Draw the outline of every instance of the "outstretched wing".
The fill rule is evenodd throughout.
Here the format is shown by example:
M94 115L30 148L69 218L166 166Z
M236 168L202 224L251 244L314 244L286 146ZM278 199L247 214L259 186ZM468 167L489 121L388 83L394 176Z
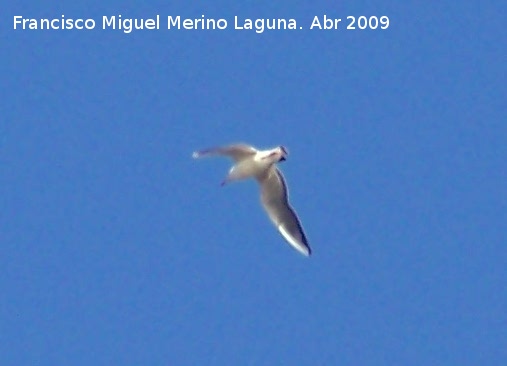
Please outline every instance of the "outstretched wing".
M269 217L282 235L288 242L292 246L301 253L306 256L311 255L311 250L299 220L296 214L288 201L288 191L282 174L274 165L264 177L260 178L259 181L261 188L261 201Z
M254 155L258 152L254 147L244 144L234 144L222 147L215 147L197 151L192 154L193 158L199 158L209 156L227 156L231 158L237 162Z

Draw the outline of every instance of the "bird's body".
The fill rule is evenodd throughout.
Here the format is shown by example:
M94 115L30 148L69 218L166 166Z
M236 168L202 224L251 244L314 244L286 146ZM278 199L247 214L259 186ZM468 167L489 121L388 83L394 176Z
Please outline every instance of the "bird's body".
M261 189L261 201L269 217L286 240L296 249L304 255L309 256L311 251L301 225L294 211L288 201L288 190L282 174L276 166L276 163L285 160L288 154L286 149L282 146L267 150L258 150L248 145L242 144L236 144L223 147L214 148L203 150L193 153L194 158L217 155L227 156L233 159L235 163L230 170L222 185L234 181L250 178L254 178L259 182Z

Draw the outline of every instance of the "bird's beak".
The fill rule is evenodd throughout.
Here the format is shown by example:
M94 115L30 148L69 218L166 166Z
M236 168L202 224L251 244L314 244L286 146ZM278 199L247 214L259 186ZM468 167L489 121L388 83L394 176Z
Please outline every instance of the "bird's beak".
M282 155L279 161L282 162L280 161L285 161L286 159L287 158L283 155Z

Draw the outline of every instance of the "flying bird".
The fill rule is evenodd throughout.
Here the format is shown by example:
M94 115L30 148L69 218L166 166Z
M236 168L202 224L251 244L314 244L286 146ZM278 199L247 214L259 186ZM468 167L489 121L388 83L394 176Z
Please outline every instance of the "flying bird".
M282 146L267 150L258 150L251 146L244 144L235 144L227 146L205 149L193 153L193 158L198 158L210 156L225 156L231 158L235 163L230 169L228 174L221 184L223 186L231 182L255 177L260 186L260 196L263 207L271 220L288 243L305 256L311 256L311 250L301 224L294 210L290 205L288 199L288 190L283 176L276 164L286 160L289 152Z

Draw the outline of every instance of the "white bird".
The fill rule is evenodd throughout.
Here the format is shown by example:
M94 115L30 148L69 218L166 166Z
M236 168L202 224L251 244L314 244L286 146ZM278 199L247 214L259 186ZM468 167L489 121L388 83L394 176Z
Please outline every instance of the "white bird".
M258 150L251 146L244 144L236 144L228 146L211 148L192 153L193 159L208 156L227 156L233 159L235 163L231 168L228 174L221 184L222 186L228 183L253 177L259 182L261 190L261 201L268 215L271 220L288 243L305 256L310 256L311 250L298 217L288 201L288 190L282 174L276 166L278 162L285 161L288 154L287 150L282 146L267 150Z

